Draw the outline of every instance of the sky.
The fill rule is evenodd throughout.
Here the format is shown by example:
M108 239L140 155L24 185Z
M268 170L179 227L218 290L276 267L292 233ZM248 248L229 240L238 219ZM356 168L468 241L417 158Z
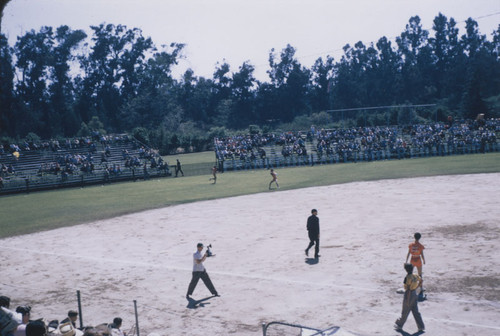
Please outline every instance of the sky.
M254 76L261 80L267 80L268 60L271 49L275 49L276 55L289 44L296 49L296 57L302 65L309 67L320 57L333 56L336 61L340 60L343 46L362 41L366 46L384 36L394 42L395 37L400 35L411 17L418 15L421 19L423 28L431 30L433 19L440 13L457 21L462 34L466 18L470 17L478 21L480 33L486 35L491 41L491 33L497 29L500 23L500 0L277 0L12 0L5 9L2 24L2 33L7 36L12 46L18 37L33 29L37 31L43 26L57 27L65 24L74 30L82 29L90 33L89 27L103 23L121 24L131 28L140 28L144 36L151 37L156 46L167 45L173 42L186 44L182 59L173 73L179 76L188 68L192 68L196 76L212 78L218 63L228 62L232 72L237 72L242 63L248 60L255 68Z

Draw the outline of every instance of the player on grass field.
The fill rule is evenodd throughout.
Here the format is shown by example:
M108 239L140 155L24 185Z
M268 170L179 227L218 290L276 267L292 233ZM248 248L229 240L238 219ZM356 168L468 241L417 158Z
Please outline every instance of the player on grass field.
M277 178L277 173L273 170L275 169L271 169L270 172L271 177L272 175L272 179L269 184L269 190L271 190L271 186L273 182L275 183L278 189L279 189L279 186Z

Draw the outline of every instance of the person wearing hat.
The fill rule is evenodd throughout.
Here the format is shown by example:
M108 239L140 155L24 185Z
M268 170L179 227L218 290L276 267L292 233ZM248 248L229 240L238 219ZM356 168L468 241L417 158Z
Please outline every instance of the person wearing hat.
M62 320L61 323L62 324L66 323L71 322L72 326L76 329L76 321L78 317L78 312L74 310L69 310L68 313L68 317Z
M308 247L304 250L307 257L310 249L315 244L315 253L314 258L317 259L319 258L319 246L320 232L319 219L317 216L318 212L317 209L311 209L311 216L308 217L307 224L308 236L310 241Z
M190 299L190 297L193 293L196 286L200 278L201 278L206 286L213 296L220 296L216 290L213 285L209 276L203 264L206 259L208 255L206 251L202 256L203 244L198 242L197 247L197 251L193 255L193 269L191 282L190 282L186 296L187 299Z

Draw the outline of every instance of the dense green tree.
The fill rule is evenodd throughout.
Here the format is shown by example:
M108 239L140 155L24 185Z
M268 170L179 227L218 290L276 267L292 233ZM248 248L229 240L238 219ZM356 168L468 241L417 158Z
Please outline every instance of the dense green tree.
M276 91L276 99L275 103L269 106L275 118L287 122L292 120L297 115L309 112L308 95L311 74L309 69L302 66L295 57L296 50L291 45L287 45L281 52L278 60L273 49L269 55L269 64L270 68L267 72L271 80L271 84Z
M25 137L30 131L44 138L89 134L97 119L103 125L98 127L102 132L130 131L138 128L143 139L161 148L162 153L174 152L180 145L198 150L207 147L209 129L247 130L250 124L254 130L268 131L281 124L285 127L306 127L310 123L331 123L339 121L320 111L404 104L437 103L439 111L413 111L411 117L404 108L371 113L365 111L344 113L343 118L351 124L365 125L428 120L452 114L456 117L474 117L479 113L498 118L497 98L500 94L500 26L489 38L479 32L479 24L470 18L465 23L465 33L460 37L456 21L440 13L434 18L432 30L423 29L419 16L412 17L394 44L384 36L376 42L347 44L338 62L329 56L318 58L310 68L302 66L296 56L296 49L289 44L280 51L271 50L269 54L268 81L257 81L254 76L254 66L247 60L234 72L224 60L215 66L212 78L199 77L189 68L178 80L171 75L182 56L184 44L174 43L157 49L150 38L144 37L140 29L129 29L122 25L104 24L92 26L89 38L82 31L63 26L56 29L45 27L25 33L11 49L4 35L0 35L0 136Z
M85 75L81 88L79 99L84 101L80 108L89 108L87 101L91 104L102 121L112 130L121 130L119 115L120 109L128 99L135 96L137 87L139 83L139 76L144 70L144 64L145 54L153 47L151 39L143 37L140 29L129 29L122 25L102 24L98 26L91 26L93 32L91 52L88 56L80 59Z
M2 34L0 34L0 135L14 136L22 131L17 127L14 100L14 86L13 82L14 78L14 70L12 56L12 51L8 44L7 38Z
M38 33L33 30L28 32L23 36L19 38L15 46L15 51L17 60L16 67L20 75L16 88L22 106L16 116L20 125L20 129L24 130L22 137L30 131L38 134L44 138L52 137L52 126L50 123L52 119L50 105L50 94L48 90L48 84L47 80L50 75L50 67L52 63L53 37L53 31L51 27L42 27Z
M81 120L75 114L73 109L74 103L74 86L73 81L70 75L71 63L74 59L72 52L87 36L82 30L73 31L67 26L62 26L57 28L54 38L54 43L51 54L51 67L49 91L50 99L50 114L49 123L51 126L51 131L52 135L56 135L73 136L78 130Z
M429 53L427 48L428 36L428 31L423 29L420 18L416 16L410 18L405 30L395 39L398 46L398 51L402 60L402 65L401 69L402 81L401 101L421 101L427 94L426 88L429 84L431 78L425 78L428 74L422 66L424 61L433 63L429 57Z
M255 67L248 62L244 62L239 68L238 72L233 73L231 84L231 98L232 96L231 105L231 115L226 125L236 128L242 128L254 121L255 122L261 122L260 118L256 113L255 106L255 96L254 89L257 84L257 82L254 76Z
M1 29L2 23L3 13L6 6L11 0L0 0L0 32L1 34Z
M322 58L318 58L313 65L311 69L312 80L310 96L311 94L311 109L314 111L323 111L331 109L331 92L333 83L334 69L334 58L329 56L328 56L324 62Z
M144 69L138 76L137 93L132 97L128 97L127 102L121 107L120 114L120 118L123 129L127 130L137 126L151 128L168 125L170 131L177 128L180 121L176 122L172 122L179 113L180 108L177 102L176 91L176 82L172 77L172 68L177 62L184 45L180 44L171 44L169 49L165 48L161 51L154 54L146 63Z

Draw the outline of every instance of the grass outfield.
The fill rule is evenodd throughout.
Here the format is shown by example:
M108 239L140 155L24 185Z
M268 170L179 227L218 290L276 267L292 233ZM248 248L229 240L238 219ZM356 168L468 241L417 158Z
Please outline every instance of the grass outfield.
M216 186L209 182L210 175L174 178L153 179L148 181L128 182L74 189L58 190L0 197L0 238L24 234L84 223L125 214L177 204L264 192L268 192L270 177L268 170L252 170L219 174ZM500 153L438 157L422 159L413 159L326 165L296 168L277 168L280 191L314 186L330 185L358 181L366 181L427 176L500 172ZM189 159L182 162L196 163L196 155L192 153ZM199 157L203 162L209 154L200 153Z

